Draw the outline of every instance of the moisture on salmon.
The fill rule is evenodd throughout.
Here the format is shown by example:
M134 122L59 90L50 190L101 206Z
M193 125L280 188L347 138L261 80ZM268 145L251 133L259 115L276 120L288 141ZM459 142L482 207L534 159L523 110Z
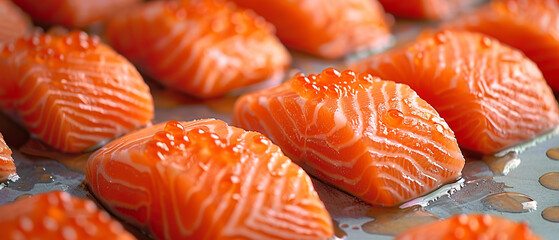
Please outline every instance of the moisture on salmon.
M328 239L333 236L332 220L315 191L308 175L300 168L285 157L279 148L263 135L229 126L221 120L204 119L190 122L169 121L142 129L115 140L96 152L90 157L86 169L86 180L91 191L113 213L124 220L146 231L158 239Z
M232 0L239 5L253 10L275 26L277 30L277 35L282 42L291 48L325 58L339 58L358 50L383 47L388 44L391 38L390 29L391 24L377 0L300 0L296 1L288 0Z
M164 85L200 98L207 98L220 96L237 89L279 77L290 63L290 56L285 48L274 35L270 25L250 11L238 8L234 4L221 0L185 0L181 1L153 1L113 18L106 27L105 35L108 42L118 51L137 65L139 69Z
M407 84L438 111L454 132L459 143L462 147L485 154L492 154L533 138L538 135L550 130L559 124L559 108L552 92L537 66L521 52L501 43L496 39L477 33L454 30L448 30L432 33L425 33L417 40L409 45L370 57L355 64L352 69L371 73L385 79Z
M446 183L454 181L459 177L464 164L464 160L453 133L445 122L431 106L406 85L385 81L367 74L357 74L348 70L342 72L329 68L318 74L304 75L299 73L291 79L279 86L244 95L236 102L233 118L233 124L247 129L261 132L281 147L284 152L311 174L369 203L377 205L393 206L427 193Z
M34 135L56 149L66 152L80 152L96 146L139 127L149 124L154 115L153 102L149 89L136 69L126 59L104 44L97 38L79 31L68 33L46 33L21 38L3 47L0 54L0 70L3 74L3 78L0 82L0 109L15 112L21 123Z

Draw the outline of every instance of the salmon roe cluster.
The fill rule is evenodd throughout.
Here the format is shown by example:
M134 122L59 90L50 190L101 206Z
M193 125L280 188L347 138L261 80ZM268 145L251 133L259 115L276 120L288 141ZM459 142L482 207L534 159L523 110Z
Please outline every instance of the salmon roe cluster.
M166 10L167 15L180 20L203 19L208 19L211 21L199 21L201 31L212 31L216 33L231 34L248 34L257 31L263 30L268 32L272 32L273 27L260 16L251 11L243 9L239 9L236 5L227 1L219 0L209 0L196 2L188 1L181 1L178 6L173 4L166 5L165 12Z
M65 54L76 53L82 53L89 50L95 50L100 44L100 39L96 36L91 36L84 32L80 31L76 31L66 34L38 34L28 37L21 38L11 43L4 46L2 53L2 57L5 58L17 53L21 51L26 52L28 59L35 59L39 60L56 59L63 60Z
M228 144L227 141L221 138L217 135L202 128L198 128L187 130L179 121L170 121L165 125L164 130L156 133L147 145L148 154L160 160L181 161L185 161L184 158L177 159L168 156L175 155L190 156L196 156L200 159L209 159L213 156L227 156L223 159L237 159L240 151L240 146ZM186 163L178 165L185 165Z
M333 98L339 98L350 95L354 95L361 91L374 81L377 79L369 74L362 73L357 76L356 73L350 70L346 70L340 73L339 71L333 68L327 68L319 74L310 74L308 77L301 73L295 75L292 79L291 87L302 97L308 99L315 98L322 99L326 97Z

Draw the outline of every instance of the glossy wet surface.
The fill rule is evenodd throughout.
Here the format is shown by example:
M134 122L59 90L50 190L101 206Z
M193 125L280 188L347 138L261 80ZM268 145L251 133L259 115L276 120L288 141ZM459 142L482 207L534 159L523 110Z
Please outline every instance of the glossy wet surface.
M546 153L547 157L553 160L559 160L559 147L553 147L555 148L550 148Z
M546 220L559 223L559 206L551 206L553 207L549 207L542 211L542 217Z
M559 191L559 172L549 172L544 174L539 178L539 180L540 184L545 187L552 190L556 190Z
M530 212L537 208L537 202L533 199L525 194L510 192L499 193L490 195L484 198L482 201L484 205L493 210L501 212L520 213Z

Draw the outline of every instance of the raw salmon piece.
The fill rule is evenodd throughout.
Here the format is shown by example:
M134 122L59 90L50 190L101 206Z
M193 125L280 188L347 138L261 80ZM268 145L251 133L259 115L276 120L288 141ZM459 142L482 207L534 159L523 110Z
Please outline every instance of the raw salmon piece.
M460 176L465 162L452 132L445 122L431 106L406 85L378 79L368 74L357 75L349 69L341 73L330 68L317 75L313 74L306 76L300 73L280 86L244 95L236 103L234 110L233 123L243 128L260 132L269 137L274 143L278 144L287 155L311 174L371 204L389 206L393 206L427 193L446 183L454 181Z
M59 191L40 194L0 206L0 212L5 213L0 215L0 226L2 226L0 233L0 239L74 239L108 239L121 240L136 239L131 234L125 231L120 223L116 221L106 212L100 209L90 200L74 197L65 192Z
M432 223L415 227L397 236L394 240L467 240L492 239L537 240L542 239L533 233L527 224L514 222L507 219L485 214L474 214L468 215L460 214L442 221Z
M266 1L256 0L232 0L239 5L253 10L275 26L277 30L277 35L282 42L291 48L325 58L338 58L362 49L383 47L388 44L391 38L390 31L390 24L380 4L375 0L323 0L319 1L313 0L270 0Z
M13 158L11 156L12 152L5 142L2 134L0 132L0 182L7 180L15 181L20 178L19 177L16 172L16 166L15 166Z
M520 50L529 58L536 63L543 74L548 83L554 91L559 92L559 2L556 0L495 0L471 13L464 16L446 25L447 28L456 28L483 33L497 39L501 42L511 46Z
M21 10L10 1L8 0L0 0L0 44L12 41L27 34L31 32L31 28L32 26L30 21Z
M142 0L39 0L11 0L31 16L37 24L44 25L59 25L70 28L81 27L85 27L95 22L106 19L140 3Z
M333 236L333 227L329 215L314 189L311 181L307 174L284 155L279 148L263 135L229 126L221 120L205 119L191 122L170 121L142 129L115 140L93 154L88 161L86 169L86 180L90 189L101 202L117 216L148 232L158 239L328 239Z
M422 19L430 19L435 20L446 19L454 16L458 12L480 0L407 0L404 2L400 0L379 0L385 11L398 17Z
M551 129L559 124L559 108L551 90L536 65L520 52L507 46L492 38L476 33L460 31L442 31L432 34L424 34L416 42L398 49L374 56L356 64L352 68L357 71L365 71L386 79L407 84L436 109L453 130L460 145L465 148L487 154L491 154L528 140L539 134Z
M5 46L0 56L0 72L4 73L0 86L0 108L15 112L29 131L48 144L57 149L66 152L78 152L83 151L137 128L149 124L154 115L153 102L149 89L133 65L124 58L105 45L99 42L98 38L89 36L83 32L77 31L58 35L45 34L19 39Z
M230 3L220 0L186 0L182 1L154 1L113 18L108 24L105 33L106 38L112 46L138 66L141 70L167 86L201 98L220 96L232 90L270 79L283 72L290 62L290 55L273 34L271 27L264 20L248 10L242 10Z

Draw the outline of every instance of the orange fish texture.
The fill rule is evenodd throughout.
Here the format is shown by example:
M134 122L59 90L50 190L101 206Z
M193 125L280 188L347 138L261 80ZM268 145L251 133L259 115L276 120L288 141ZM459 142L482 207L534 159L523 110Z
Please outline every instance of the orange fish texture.
M3 47L0 57L0 72L4 73L0 86L0 108L9 111L14 111L26 128L40 139L56 149L66 152L81 152L139 127L149 124L154 115L153 102L149 89L133 65L124 58L102 43L98 38L90 36L83 32L76 31L69 33L36 35L19 39Z
M140 70L167 86L200 98L207 98L219 96L236 89L279 77L291 62L290 56L285 48L273 34L271 27L261 18L246 10L241 10L229 2L218 0L184 0L182 1L154 1L113 18L108 24L105 33L106 39L114 48L133 62Z
M123 229L121 224L115 220L106 212L98 208L92 200L81 199L61 191L54 191L54 192L38 194L29 198L20 200L0 206L0 212L5 213L0 215L0 226L2 226L0 233L0 239L13 240L36 239L62 239L69 240L84 239L99 240L103 239L124 240L132 240L136 238Z
M309 177L302 169L285 157L279 148L263 135L228 126L223 120L204 119L190 122L170 121L145 128L124 136L110 143L93 154L88 161L86 169L86 180L90 189L101 202L116 215L149 233L157 239L328 239L333 236L333 226L329 215L314 189Z
M0 182L7 180L11 180L14 181L18 179L19 178L16 172L16 166L15 166L13 158L11 156L12 152L11 150L7 145L4 139L2 134L0 132Z
M527 224L523 223L517 223L504 218L494 216L485 214L476 214L468 215L460 214L441 221L419 226L411 229L395 237L394 240L462 240L497 239L532 240L541 240L541 238L534 234Z
M495 0L471 13L465 15L445 25L447 28L455 28L479 32L488 35L497 39L501 42L520 50L528 57L538 65L548 83L554 91L559 92L559 2L556 0Z
M281 85L242 96L235 104L233 124L249 130L261 132L281 147L284 152L310 174L335 186L371 204L389 206L393 206L427 193L446 183L454 181L460 176L464 164L464 160L453 133L445 122L432 107L406 85L381 80L368 74L361 74L357 76L354 72L347 70L341 73L330 67L319 74L304 75L300 73Z
M39 0L11 0L20 7L34 19L37 24L42 25L60 25L69 28L78 28L85 27L95 22L103 20L121 12L141 2L141 0Z
M296 1L288 0L232 0L239 5L253 10L275 26L277 30L277 35L282 42L291 48L325 58L339 58L356 51L369 48L380 48L389 43L391 38L390 31L391 22L387 18L380 4L375 0L300 0Z
M550 130L559 124L559 108L552 92L536 65L518 50L509 47L492 38L476 33L461 31L443 31L435 33L426 33L410 45L371 57L356 64L352 68L357 71L365 71L383 78L406 84L416 91L421 97L431 104L446 121L454 132L459 143L462 147L485 154L492 154L509 147L531 139L540 134Z

